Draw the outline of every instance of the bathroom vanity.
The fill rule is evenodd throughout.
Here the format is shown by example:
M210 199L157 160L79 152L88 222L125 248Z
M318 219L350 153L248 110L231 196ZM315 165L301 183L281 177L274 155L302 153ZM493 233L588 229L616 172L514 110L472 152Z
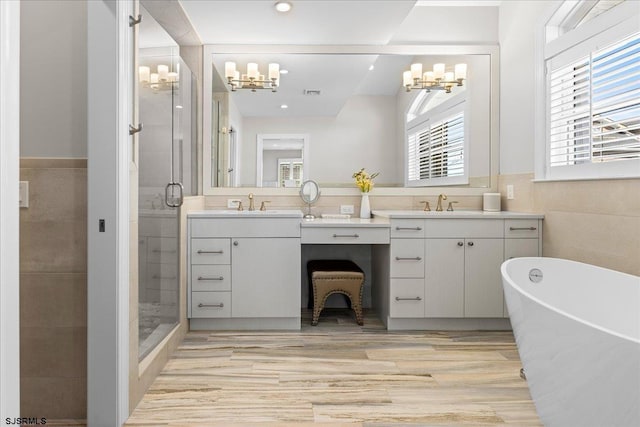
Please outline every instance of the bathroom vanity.
M188 314L191 330L216 329L300 329L300 279L301 275L300 258L300 225L302 213L296 210L275 211L205 211L188 214Z
M487 213L480 211L438 212L408 211L375 211L372 219L330 219L302 220L302 212L295 210L268 211L206 211L190 213L188 217L188 312L192 330L213 329L300 329L302 270L300 245L371 245L372 305L388 329L510 329L505 306L499 267L503 261L512 257L541 255L542 239L542 215L507 212Z
M506 259L519 256L541 256L542 215L507 212L490 213L479 211L439 212L409 211L374 211L374 215L389 219L391 240L389 247L375 247L373 264L378 268L374 273L374 301L381 319L388 329L500 329L509 328L500 275L500 265Z

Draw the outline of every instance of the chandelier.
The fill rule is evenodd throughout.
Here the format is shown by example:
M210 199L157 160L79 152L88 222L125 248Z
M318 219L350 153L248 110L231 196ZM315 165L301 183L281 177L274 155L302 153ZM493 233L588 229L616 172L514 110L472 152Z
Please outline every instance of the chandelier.
M153 89L172 89L179 81L179 73L170 71L168 65L159 64L157 67L157 72L151 72L151 68L148 66L139 66L139 81L143 87L149 87Z
M456 64L454 68L454 72L445 72L445 64L441 63L434 64L433 71L427 71L423 73L423 66L419 63L411 64L411 69L403 73L403 85L408 93L413 89L424 89L429 92L432 90L443 90L447 93L450 93L453 86L463 86L463 82L467 76L467 64Z
M235 62L225 62L225 77L232 91L239 89L249 89L253 92L265 89L276 92L279 85L280 73L280 66L276 63L270 63L268 66L268 74L267 78L259 72L258 63L247 63L247 73L240 75L240 72L236 70L236 66Z

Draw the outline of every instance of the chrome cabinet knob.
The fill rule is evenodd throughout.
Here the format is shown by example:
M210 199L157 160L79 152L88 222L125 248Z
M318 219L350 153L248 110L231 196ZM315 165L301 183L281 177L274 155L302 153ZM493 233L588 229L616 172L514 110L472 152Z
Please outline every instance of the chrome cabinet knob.
M470 241L472 242L468 242L468 246L474 246L474 242Z
M460 241L456 244L460 247L461 247L465 244L461 241Z

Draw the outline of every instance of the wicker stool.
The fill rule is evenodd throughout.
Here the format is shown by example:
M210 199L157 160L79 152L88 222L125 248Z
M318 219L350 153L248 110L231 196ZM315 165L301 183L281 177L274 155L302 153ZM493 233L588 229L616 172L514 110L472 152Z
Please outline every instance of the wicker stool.
M317 325L320 314L328 297L335 293L340 293L348 297L351 303L351 308L355 311L356 320L358 325L363 325L362 308L362 296L364 281L364 273L356 264L351 261L345 260L311 260L307 264L309 279L313 289L313 314L312 325Z

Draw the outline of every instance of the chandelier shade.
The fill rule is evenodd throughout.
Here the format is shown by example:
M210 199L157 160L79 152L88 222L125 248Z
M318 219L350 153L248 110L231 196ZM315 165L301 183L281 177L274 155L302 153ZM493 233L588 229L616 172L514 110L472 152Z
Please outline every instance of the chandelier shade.
M258 64L251 62L247 64L246 74L242 74L237 70L235 62L229 61L225 63L225 77L232 92L241 89L248 89L255 93L258 90L270 90L276 92L279 85L280 75L280 67L278 63L272 63L268 64L268 70L266 76L260 73Z
M166 89L175 88L175 86L179 81L179 73L177 72L169 71L169 65L158 64L156 68L156 72L152 72L151 67L147 66L139 66L138 71L138 79L143 87L149 87L153 89Z
M440 63L434 64L432 71L427 71L423 73L423 65L420 63L413 63L408 71L403 72L403 85L408 93L413 89L430 91L435 90L443 90L447 93L450 93L453 86L462 86L467 77L467 64L455 64L453 72L447 72L445 63Z

